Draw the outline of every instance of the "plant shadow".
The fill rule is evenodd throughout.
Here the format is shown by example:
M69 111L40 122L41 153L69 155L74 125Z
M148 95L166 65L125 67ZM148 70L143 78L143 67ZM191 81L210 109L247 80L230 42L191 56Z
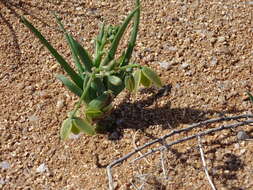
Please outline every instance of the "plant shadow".
M160 125L164 129L172 129L176 128L181 124L190 124L209 119L207 115L217 114L221 116L231 113L238 113L245 110L236 110L236 109L225 111L208 110L206 111L188 108L170 108L170 102L161 107L154 105L161 98L170 94L172 86L168 85L159 90L152 88L141 90L141 94L153 94L145 99L139 100L132 103L127 98L112 112L108 122L116 121L111 128L107 131L109 140L120 140L124 135L124 129L142 130L145 135L152 139L158 139L152 134L147 133L145 129L146 129L153 125ZM212 147L205 151L205 155L214 162L218 160L219 164L210 166L210 176L220 182L225 186L228 186L229 181L238 179L237 172L243 170L246 164L237 155L230 153L224 153L221 159L216 156L218 150L223 149L236 143L238 143L238 140L232 137L236 137L237 132L232 130L228 134L211 141L203 143L204 147ZM197 145L192 148L182 151L172 147L168 149L178 162L186 167L187 165L196 169L197 170L203 170L203 168L196 167L190 160L200 160L200 155ZM230 190L239 190L240 188L233 186ZM111 135L116 132L119 133L116 135ZM173 163L170 162L171 166L173 169Z
M244 110L236 110L236 109L225 111L208 110L206 111L194 109L188 107L184 108L171 108L171 102L165 102L163 106L161 107L157 105L160 98L167 96L170 94L172 86L171 85L167 85L160 89L151 88L139 90L142 95L149 94L147 98L133 102L129 101L129 98L125 98L125 101L120 104L111 114L106 123L113 123L106 129L109 134L116 131L120 133L119 138L113 139L110 140L119 140L123 135L123 130L128 128L136 130L141 130L144 132L149 127L154 125L158 125L162 127L162 129L172 129L177 128L178 125L183 124L191 124L196 122L203 121L209 119L207 115L217 114L223 117L225 114L242 112ZM147 135L153 139L157 138L146 132Z

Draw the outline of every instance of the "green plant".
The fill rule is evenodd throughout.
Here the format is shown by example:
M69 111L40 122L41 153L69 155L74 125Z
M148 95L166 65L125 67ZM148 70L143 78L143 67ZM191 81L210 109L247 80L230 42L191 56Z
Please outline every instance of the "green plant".
M128 16L120 26L105 26L103 23L100 27L100 31L95 40L95 49L93 57L74 39L72 35L65 30L63 25L58 17L55 15L57 21L65 36L72 53L73 58L77 71L75 71L44 37L30 22L23 17L21 19L24 24L32 31L47 48L66 72L69 77L68 78L63 75L58 75L57 78L72 92L80 98L73 111L69 112L67 119L63 121L60 134L62 139L66 139L71 132L75 134L83 132L89 135L94 135L99 126L98 125L98 121L105 117L112 109L112 103L114 99L125 87L131 92L136 92L141 85L148 87L153 83L158 87L162 87L162 84L157 74L150 68L129 62L135 45L139 26L140 14L140 4L139 0L136 0L136 7ZM132 19L134 19L134 21L127 49L116 59L116 52L120 41L127 27Z
M249 92L247 92L247 94L251 103L253 103L253 95Z

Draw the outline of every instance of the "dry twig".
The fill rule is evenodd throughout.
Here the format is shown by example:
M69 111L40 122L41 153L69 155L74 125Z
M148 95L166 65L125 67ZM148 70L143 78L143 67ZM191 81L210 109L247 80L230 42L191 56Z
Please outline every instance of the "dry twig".
M216 128L213 128L197 134L182 138L176 141L174 141L165 145L166 146L161 146L155 149L152 149L144 154L140 157L138 157L132 161L130 162L133 162L141 159L155 152L162 151L166 149L171 146L196 138L198 136L203 136L219 131L227 129L235 128L241 126L247 125L248 124L253 123L253 120L248 120L246 121L241 122L234 124L228 125L224 125L220 127Z
M134 133L133 138L133 143L134 149L137 149L137 146L135 142L136 136L136 134L140 131L138 130ZM146 163L150 165L150 163L145 157L144 161L145 159ZM141 156L142 156L142 154L139 150L138 154Z
M214 185L208 172L207 163L206 165L205 159L204 152L202 147L201 140L200 136L198 136L198 143L200 151L201 158L204 170L207 177L208 181L211 186L212 190L216 190L216 187Z
M162 170L163 170L164 179L168 179L167 174L166 167L165 166L164 155L164 151L161 151L161 158L160 158Z
M157 139L143 145L137 148L133 151L120 158L116 160L115 160L107 166L107 173L109 181L109 188L110 190L114 190L113 179L111 169L116 165L120 163L121 163L140 151L156 143L160 142L164 142L165 139L179 133L186 132L198 127L212 123L225 121L249 118L253 118L253 114L245 114L243 115L235 116L218 118L212 119L207 120L196 123L193 124L188 127L182 129L176 130L174 130L160 138ZM151 151L149 151L141 156L133 160L132 162L139 160L153 153L158 151L162 151L173 145L181 143L195 138L198 136L203 136L219 131L227 129L236 128L236 127L245 125L253 123L253 120L247 120L234 124L228 125L224 125L220 127L217 128L213 128L200 133L183 138L160 147L155 149L151 149Z

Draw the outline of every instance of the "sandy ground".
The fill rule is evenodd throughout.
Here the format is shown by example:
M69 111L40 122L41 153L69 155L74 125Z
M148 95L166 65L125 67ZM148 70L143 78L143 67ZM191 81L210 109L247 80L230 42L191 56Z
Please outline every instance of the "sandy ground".
M111 116L117 120L118 128L112 133L92 137L84 136L66 141L61 141L59 137L59 127L67 112L72 109L76 99L60 82L56 80L55 75L63 72L49 53L19 20L19 16L25 15L70 62L71 55L63 36L59 30L51 12L55 11L62 19L67 29L91 52L91 41L98 32L98 23L103 22L113 24L119 24L135 4L133 0L109 0L80 0L46 0L0 0L0 136L0 188L5 190L18 189L100 190L109 188L105 167L114 160L133 150L135 146L139 146L169 132L173 129L179 129L195 122L217 117L244 114L253 109L245 94L246 90L252 92L253 56L252 40L253 38L252 1L226 0L191 0L145 0L141 1L142 7L140 31L134 57L138 63L150 66L158 72L169 92L158 97L156 89L141 90L135 98L124 92L115 100L115 109ZM136 189L133 184L144 189L166 189L171 190L180 189L211 189L203 170L196 139L177 145L163 153L166 171L165 176L161 164L161 154L157 153L133 163L129 160L113 169L116 189ZM252 138L252 126L245 126L232 130L222 131L202 138L204 152L212 180L219 190L253 190L253 141L238 141L237 137L238 131L243 130ZM189 132L173 136L167 142L213 127L218 127L222 123L217 123ZM111 139L116 133L117 139Z

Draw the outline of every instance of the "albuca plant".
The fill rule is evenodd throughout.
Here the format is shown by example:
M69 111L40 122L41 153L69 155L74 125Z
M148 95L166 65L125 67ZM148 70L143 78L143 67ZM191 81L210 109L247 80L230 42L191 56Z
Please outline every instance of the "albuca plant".
M157 74L150 68L129 62L135 45L139 26L140 14L140 4L139 0L136 0L136 7L127 17L121 25L116 27L110 25L106 27L103 23L100 27L100 32L94 41L95 43L95 48L93 56L90 55L81 44L74 39L72 35L65 30L63 25L58 17L55 15L57 21L66 38L66 39L71 50L76 69L75 71L67 62L53 47L44 37L28 20L23 17L21 19L24 24L32 31L47 48L66 72L69 78L63 75L58 75L57 78L72 92L79 97L79 101L77 102L73 111L69 112L67 119L63 121L60 132L61 139L67 139L71 132L77 134L83 132L89 135L95 135L99 126L99 121L109 114L113 107L112 103L115 97L126 88L131 92L136 92L140 86L149 87L153 84L158 87L162 87L161 81ZM128 45L126 51L125 49L117 59L116 52L120 41L131 20L134 20Z

